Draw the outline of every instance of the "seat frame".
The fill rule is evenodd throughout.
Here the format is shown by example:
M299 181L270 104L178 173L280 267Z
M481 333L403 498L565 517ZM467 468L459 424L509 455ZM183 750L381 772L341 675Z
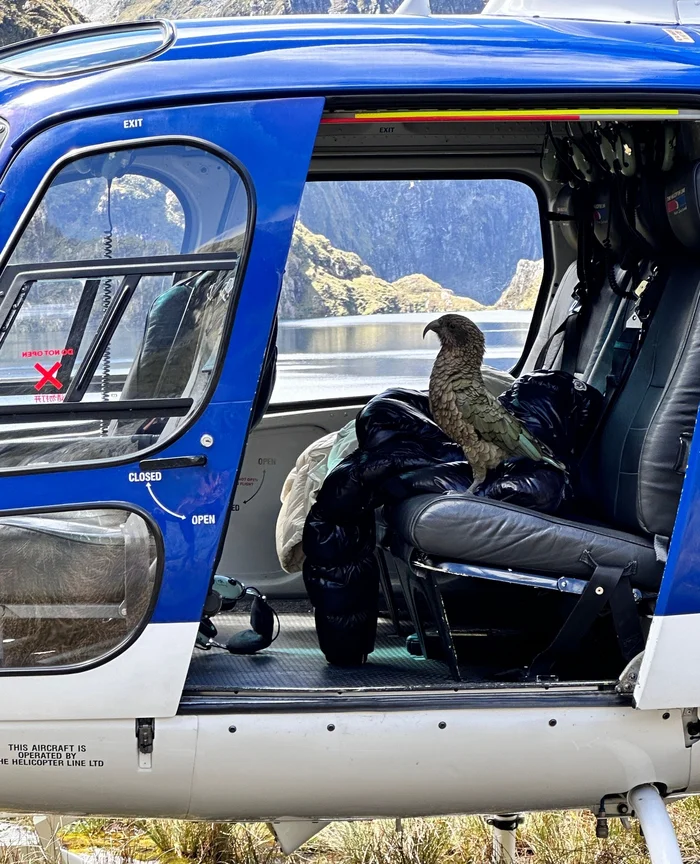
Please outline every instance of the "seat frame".
M439 579L440 575L477 579L541 589L579 596L579 600L550 646L533 660L525 676L530 680L551 680L550 669L559 657L577 646L592 622L606 606L610 607L621 651L626 663L644 649L636 606L643 600L653 600L656 595L630 586L629 580L634 568L598 567L591 559L592 575L590 580L505 570L460 562L443 561L415 553L407 560L405 568L397 567L402 591L424 657L446 661L455 682L462 680L454 637L443 599ZM428 629L419 607L420 600L433 621L444 656L436 658L428 643ZM383 549L380 554L383 570L388 569Z

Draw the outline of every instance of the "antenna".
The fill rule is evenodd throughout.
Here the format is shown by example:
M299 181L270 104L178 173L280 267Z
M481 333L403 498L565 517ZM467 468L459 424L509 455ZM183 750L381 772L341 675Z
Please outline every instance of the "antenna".
M403 0L394 14L399 15L408 15L426 17L430 17L431 13L430 0Z

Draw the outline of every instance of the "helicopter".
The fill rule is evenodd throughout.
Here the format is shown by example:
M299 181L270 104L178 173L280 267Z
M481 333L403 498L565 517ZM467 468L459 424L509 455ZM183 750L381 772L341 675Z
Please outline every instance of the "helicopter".
M700 400L700 14L688 3L557 4L552 0L492 0L479 16L434 15L418 0L408 0L394 16L305 16L88 25L11 46L0 51L0 594L0 808L10 811L268 822L288 853L333 820L490 813L506 861L521 812L592 808L603 832L608 820L637 815L654 861L681 861L664 802L700 792L700 663L699 543L700 443L693 433ZM501 390L537 368L543 349L551 367L599 390L606 403L587 449L588 510L565 518L467 494L423 494L373 515L383 524L370 555L377 563L373 620L341 632L334 653L321 648L320 631L354 611L311 604L300 566L282 569L274 543L284 482L305 448L348 427L378 390L367 375L354 393L343 392L343 367L326 389L313 377L302 399L274 396L279 340L286 336L279 297L292 270L293 234L304 196L331 183L506 182L522 185L533 203L526 222L541 243L543 276L517 358L499 377ZM394 387L428 385L397 366L389 377ZM520 678L501 675L503 663L529 670ZM334 338L321 322L320 345Z

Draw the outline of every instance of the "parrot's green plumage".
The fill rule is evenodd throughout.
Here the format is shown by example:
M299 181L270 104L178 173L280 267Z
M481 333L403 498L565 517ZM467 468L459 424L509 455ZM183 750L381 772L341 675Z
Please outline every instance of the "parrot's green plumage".
M462 447L472 468L474 482L470 488L471 492L484 481L487 472L511 456L522 456L544 461L565 471L565 467L553 457L550 451L529 432L486 388L481 371L485 348L484 336L476 324L462 315L447 314L429 324L423 332L434 331L440 339L441 347L432 370L429 387L430 408L435 420L445 433Z

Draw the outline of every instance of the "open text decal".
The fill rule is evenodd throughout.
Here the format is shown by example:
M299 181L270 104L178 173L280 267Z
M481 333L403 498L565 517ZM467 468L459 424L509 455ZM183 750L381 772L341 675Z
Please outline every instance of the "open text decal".
M147 472L149 471L142 471L140 472L128 472L128 481L131 483L144 483L152 499L157 506L166 513L180 520L186 521L187 517L166 506L154 492L152 486L153 483L157 483L163 479L163 474L159 471ZM213 514L194 514L190 516L190 523L195 526L208 525L216 525L216 516Z

